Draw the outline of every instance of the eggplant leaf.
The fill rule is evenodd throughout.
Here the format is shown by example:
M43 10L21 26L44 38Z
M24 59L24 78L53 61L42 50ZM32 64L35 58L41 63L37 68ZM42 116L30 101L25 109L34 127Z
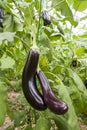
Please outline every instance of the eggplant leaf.
M58 87L58 91L59 95L62 99L64 101L68 104L68 111L65 115L65 117L67 120L67 121L71 128L71 130L75 130L73 129L77 130L81 130L80 129L78 125L78 120L75 112L74 107L72 103L72 101L69 94L67 87L61 82L60 86L59 84ZM72 115L73 115L73 116L72 117Z
M51 126L51 125L50 121L43 117L39 117L39 118L36 123L36 127L35 130L50 130Z
M14 39L15 33L7 32L2 32L4 33L0 33L0 45L1 45L3 40L8 40L6 41L12 42Z
M69 75L73 80L77 87L77 88L81 94L84 105L84 112L87 113L87 90L84 85L81 79L73 70L69 69L68 68Z
M5 83L0 81L0 125L2 125L4 123L7 109L6 106L6 102L7 96L6 92L7 92L6 84Z

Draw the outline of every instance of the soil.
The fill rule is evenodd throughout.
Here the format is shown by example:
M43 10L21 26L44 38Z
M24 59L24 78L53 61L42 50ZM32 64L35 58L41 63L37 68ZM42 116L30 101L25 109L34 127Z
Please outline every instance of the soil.
M0 127L0 130L4 130L10 126L12 126L14 124L13 121L12 122L8 116L7 114L6 116L4 124ZM19 96L19 93L12 91L8 93L8 100L12 102ZM87 125L85 124L81 121L79 121L79 125L81 130L87 130ZM15 128L15 130L21 130L21 128Z
M4 130L10 126L12 126L14 124L13 121L12 122L8 115L6 115L5 121L3 125L3 126L0 127L0 130ZM9 102L13 102L19 95L19 93L12 91L11 90L8 94L8 100ZM16 128L15 130L17 130Z
M80 121L79 124L79 125L81 129L82 130L87 130L87 125L83 124L84 123Z

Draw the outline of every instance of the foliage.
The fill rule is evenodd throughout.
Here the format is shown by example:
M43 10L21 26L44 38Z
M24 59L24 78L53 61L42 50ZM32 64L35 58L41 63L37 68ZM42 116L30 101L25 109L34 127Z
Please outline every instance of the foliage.
M6 84L2 82L0 82L0 125L2 125L5 119L6 111L6 102L7 96L6 91L7 93L7 88L5 86Z
M10 117L13 122L14 120L14 126L9 126L6 130L11 130L17 127L21 127L25 130L31 129L32 130L50 130L50 128L56 129L57 128L61 130L78 130L80 129L78 125L78 119L81 114L87 114L87 89L85 88L84 81L87 77L87 45L87 36L86 32L87 28L85 25L80 28L78 35L72 30L78 28L79 24L75 19L75 15L77 11L81 11L85 10L87 5L85 0L84 1L76 0L54 0L48 1L42 0L21 0L5 0L0 2L0 6L4 9L3 27L0 28L0 124L1 126L4 122L6 114ZM53 91L55 92L55 95L59 97L67 103L69 108L68 112L64 115L61 116L51 113L48 109L42 112L37 111L32 108L26 101L22 92L21 85L21 80L23 68L30 48L33 44L33 40L35 39L40 52L39 66L45 73L48 78ZM40 17L43 10L47 10L48 13L51 18L51 23L48 27L43 25L43 21ZM21 94L18 98L14 100L14 102L9 103L7 95L11 89ZM72 65L72 60L77 60L77 64L74 68ZM86 16L81 18L81 22L87 18ZM80 34L80 30L84 30L85 31ZM18 106L15 105L18 101ZM43 4L41 5L41 1L43 2ZM40 5L43 7L41 9Z

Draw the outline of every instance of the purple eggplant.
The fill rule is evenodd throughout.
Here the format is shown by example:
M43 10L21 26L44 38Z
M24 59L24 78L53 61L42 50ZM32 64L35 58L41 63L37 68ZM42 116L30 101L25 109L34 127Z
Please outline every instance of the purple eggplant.
M72 66L75 67L77 66L77 60L73 60L72 62Z
M0 27L4 28L3 27L3 21L4 13L4 9L2 7L0 10Z
M48 11L43 11L42 16L44 22L44 26L50 25L51 23L50 17L49 16L47 12Z
M68 107L66 103L56 97L53 92L51 88L48 80L45 74L40 70L41 71L37 72L37 76L39 80L40 84L42 88L42 92L43 94L44 100L47 106L53 113L61 115L61 114L65 114L68 110Z
M34 108L38 110L45 110L47 107L44 101L43 96L42 96L37 88L36 81L36 71L38 63L39 58L39 54L38 51L34 50L30 50L26 63L23 70L22 77L22 86L24 95L29 104Z
M87 89L87 79L85 79L84 84Z

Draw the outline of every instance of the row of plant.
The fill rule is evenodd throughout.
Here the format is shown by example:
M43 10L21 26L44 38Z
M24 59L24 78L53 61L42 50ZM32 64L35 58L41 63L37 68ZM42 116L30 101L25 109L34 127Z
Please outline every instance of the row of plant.
M14 125L7 128L7 130L11 130L17 127L26 130L31 129L40 130L38 129L50 130L50 128L64 130L79 130L78 119L83 116L87 114L87 89L86 91L87 83L87 74L86 70L87 66L87 60L86 62L87 52L86 40L87 38L86 31L81 35L73 33L73 28L77 27L79 23L74 19L76 14L77 10L82 11L86 8L86 1L81 2L81 1L63 0L62 1L58 0L47 1L43 0L39 1L39 0L34 1L30 0L19 0L15 1L11 0L0 1L1 8L0 11L0 125L4 124L6 113L13 122L14 120ZM15 101L10 103L7 95L12 89L20 94L20 95ZM43 111L39 111L36 109L43 109ZM83 17L83 21L87 17ZM38 100L34 97L37 96ZM56 108L56 104L58 105Z

